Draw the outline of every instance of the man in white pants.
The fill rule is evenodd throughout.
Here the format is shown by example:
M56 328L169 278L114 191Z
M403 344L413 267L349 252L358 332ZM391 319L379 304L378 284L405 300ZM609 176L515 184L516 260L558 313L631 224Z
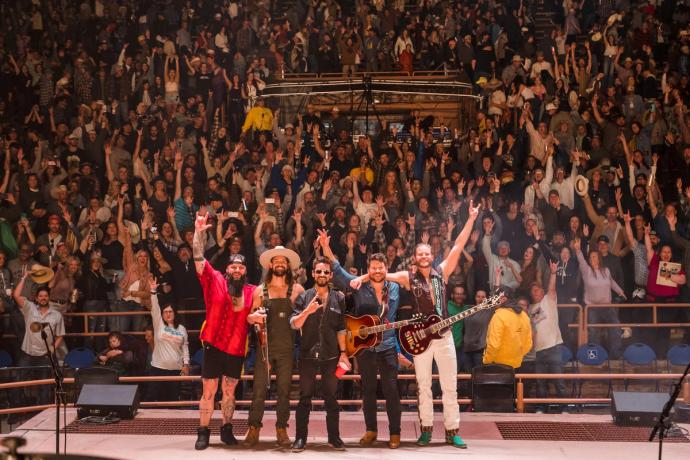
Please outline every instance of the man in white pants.
M467 448L466 444L458 434L460 414L457 399L457 364L455 346L450 329L441 339L433 341L426 351L413 357L419 395L419 412L422 432L417 442L419 446L427 446L431 442L433 423L432 368L434 359L437 365L442 393L443 409L446 443L459 448ZM479 212L480 206L474 207L470 201L468 219L445 260L439 263L438 272L431 267L433 259L430 246L426 244L416 245L414 255L417 272L402 271L386 275L386 280L396 282L406 289L412 291L418 312L428 315L436 314L444 318L448 316L445 294L448 277L455 270L461 254L468 240Z

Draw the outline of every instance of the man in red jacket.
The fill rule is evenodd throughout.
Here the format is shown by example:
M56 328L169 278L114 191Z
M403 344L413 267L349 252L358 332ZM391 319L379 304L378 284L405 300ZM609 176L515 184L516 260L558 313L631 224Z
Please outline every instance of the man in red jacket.
M206 309L206 319L200 335L204 348L202 371L203 393L199 404L200 410L200 424L195 449L202 450L208 447L210 435L209 425L214 409L214 397L216 393L219 380L222 376L222 395L221 405L223 424L220 432L221 440L227 445L236 445L237 441L232 432L232 421L235 405L235 389L241 375L245 354L248 329L247 316L251 309L253 292L256 287L245 283L246 277L246 264L244 256L238 253L231 256L224 275L215 269L203 258L207 229L212 226L207 224L208 214L201 216L197 214L193 244L194 259L198 277L203 290Z

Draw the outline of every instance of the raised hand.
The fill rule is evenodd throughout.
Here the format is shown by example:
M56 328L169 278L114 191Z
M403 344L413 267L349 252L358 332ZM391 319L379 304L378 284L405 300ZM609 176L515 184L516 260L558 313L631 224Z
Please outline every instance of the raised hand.
M213 226L207 223L209 216L208 212L204 215L197 211L195 222L195 231L198 233L203 233L207 230Z
M481 204L478 204L475 208L473 205L473 201L470 201L469 206L469 215L470 217L475 219L478 217L480 209L481 209Z
M582 229L583 236L586 238L589 238L590 231L589 226L588 224L583 224Z
M551 274L556 274L558 266L558 265L557 261L550 261L549 264Z
M429 232L425 231L422 234L421 239L421 243L426 244L428 244L430 239L430 235Z
M156 278L152 275L154 274L150 274L148 279L150 290L152 292L157 290L158 286L158 284Z
M623 218L624 222L629 224L630 223L632 219L629 211L625 211L627 212L623 215Z
M326 230L318 229L317 231L318 235L317 239L321 247L324 248L329 247L330 241L330 237L327 232Z

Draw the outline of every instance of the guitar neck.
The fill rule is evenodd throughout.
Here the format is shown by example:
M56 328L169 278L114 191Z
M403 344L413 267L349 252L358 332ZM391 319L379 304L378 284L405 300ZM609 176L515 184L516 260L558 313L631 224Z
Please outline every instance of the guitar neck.
M467 317L471 316L480 311L485 309L492 308L499 300L500 296L494 296L475 306L453 316L438 322L429 327L428 330L433 333L436 333Z
M406 326L412 322L411 320L405 320L391 323L386 323L375 326L368 327L364 331L365 334L372 334L381 332Z

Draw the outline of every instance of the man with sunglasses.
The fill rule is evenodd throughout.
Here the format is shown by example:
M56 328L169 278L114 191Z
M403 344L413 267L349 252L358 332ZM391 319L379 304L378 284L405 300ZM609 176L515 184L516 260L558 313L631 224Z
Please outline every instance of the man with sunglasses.
M401 408L398 386L398 358L396 332L392 329L384 332L382 342L374 348L365 350L356 355L361 377L363 406L366 430L359 442L361 446L372 446L378 437L377 424L377 374L381 374L381 386L386 403L386 408L389 424L389 448L396 450L400 445ZM351 293L352 309L348 312L354 316L369 315L378 315L383 322L393 322L397 320L399 300L399 288L397 284L385 281L387 271L385 255L380 253L371 255L368 266L369 280L361 285L360 289L351 289L349 282L357 277L347 272L340 264L329 245L330 237L325 231L319 230L319 244L323 251L324 256L332 261L334 272L333 283L338 289Z
M301 337L300 344L299 369L300 397L296 412L296 435L292 448L292 452L300 452L304 450L307 441L309 416L311 408L311 400L315 393L317 371L321 373L321 389L326 411L326 420L329 446L337 450L344 450L344 444L339 435L339 407L336 395L338 384L336 369L340 366L344 369L349 369L350 365L345 349L345 298L344 293L328 288L333 277L331 260L323 258L317 258L314 264L312 273L315 283L314 287L305 291L297 298L290 322L293 329L298 330Z

